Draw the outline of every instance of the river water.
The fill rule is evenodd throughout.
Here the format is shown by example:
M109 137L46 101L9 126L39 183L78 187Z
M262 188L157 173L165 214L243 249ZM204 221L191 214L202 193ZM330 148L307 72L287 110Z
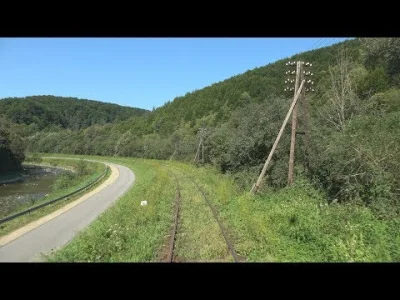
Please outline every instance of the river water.
M19 173L21 181L13 183L0 184L0 218L10 214L19 205L30 202L32 205L36 201L44 197L52 191L52 186L58 177L64 170L55 168L34 166L27 166L25 165Z

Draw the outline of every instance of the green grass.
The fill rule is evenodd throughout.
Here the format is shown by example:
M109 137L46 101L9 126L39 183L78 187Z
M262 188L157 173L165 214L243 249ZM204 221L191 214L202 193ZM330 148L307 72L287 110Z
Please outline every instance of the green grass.
M87 262L115 262L128 261L139 262L156 260L163 246L164 237L169 231L172 221L172 208L175 197L175 188L173 179L168 176L167 171L151 161L145 161L138 159L110 158L106 160L131 167L136 173L136 181L133 188L123 195L119 200L97 219L86 229L82 231L68 244L63 248L47 257L48 261ZM148 200L148 206L139 206L142 200ZM105 159L96 157L98 159Z
M29 208L52 200L72 192L90 183L101 175L104 171L105 167L103 164L97 163L87 162L87 172L81 175L77 174L74 176L60 176L56 181L52 192L45 197L32 203L26 203L17 207L10 213L7 215L11 215ZM85 193L93 189L110 176L109 171L104 178L90 188L66 199L62 200L41 208L28 214L17 217L17 218L0 225L0 237L5 235L27 224L55 211L65 205L73 201L82 196L82 193ZM66 167L78 168L80 162L70 160L54 159L45 159L40 163L44 165Z
M170 169L177 174L179 180L181 191L181 202L180 221L176 241L176 255L180 261L194 261L198 262L211 261L217 261L221 262L233 260L229 252L223 236L217 222L214 218L211 210L201 193L193 182L186 176L187 172L181 172L182 165L175 163L168 163Z
M300 179L292 187L284 189L278 192L267 192L254 196L249 195L248 191L239 191L232 178L220 174L214 169L209 167L201 168L180 164L181 170L196 177L198 181L207 192L225 225L229 229L230 237L238 254L245 257L250 262L383 262L400 260L400 224L399 220L386 221L378 220L368 208L354 204L338 204L328 205L324 197L314 189L307 182ZM195 226L199 226L203 222L198 222Z
M230 255L220 230L200 192L181 170L185 165L173 162L166 165L161 161L152 160L96 157L96 159L108 161L125 165L131 168L136 174L136 181L133 187L124 195L118 201L87 228L80 233L68 244L63 248L47 257L48 261L97 262L119 262L123 261L136 262L142 262L159 261L168 244L174 217L174 207L176 196L176 182L170 171L175 172L180 181L182 201L181 206L181 221L176 242L176 251L179 261L234 261ZM140 207L140 201L148 200L148 206Z
M259 195L251 196L248 191L243 192L238 189L231 177L219 174L215 169L208 167L200 168L176 162L123 158L93 157L94 158L126 165L134 171L137 180L133 187L91 225L83 231L65 247L49 257L49 261L104 261L108 262L127 261L139 262L146 261L157 261L170 232L173 219L173 205L175 198L175 182L168 170L175 172L181 181L182 192L181 221L179 225L176 244L176 253L181 261L232 261L218 227L200 193L187 175L195 176L197 181L205 190L210 200L217 209L219 217L227 229L235 250L249 262L387 262L400 260L400 220L383 221L376 218L368 208L354 204L335 204L327 205L326 199L306 182L300 179L292 186L277 192L265 191ZM145 207L140 206L140 200L149 200L149 205Z
M233 234L235 248L238 253L253 262L375 262L398 261L400 246L399 221L386 222L377 219L368 208L354 204L344 205L340 204L328 205L323 196L317 192L308 184L300 179L292 187L284 189L278 192L267 192L262 195L250 196L248 192L242 193L235 190L233 180L219 174L211 169L199 169L196 173L205 186L224 220Z

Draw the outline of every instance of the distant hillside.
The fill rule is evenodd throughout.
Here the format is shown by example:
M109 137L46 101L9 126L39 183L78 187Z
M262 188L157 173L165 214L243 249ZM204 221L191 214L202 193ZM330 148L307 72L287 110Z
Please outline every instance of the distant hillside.
M329 65L335 65L338 52L342 49L346 49L354 60L358 60L360 56L360 39L349 40L330 46L298 54L255 69L250 70L199 90L187 93L186 95L176 98L155 110L154 114L151 115L151 120L155 126L160 127L161 133L172 133L182 120L194 124L195 120L209 115L216 114L215 118L217 123L222 123L228 118L229 112L252 103L260 103L272 97L287 97L290 95L284 92L284 81L286 77L285 72L287 68L284 64L289 60L302 60L310 62L314 65L310 70L314 72L314 80L316 86L323 89L325 85L319 85L320 81L325 79Z
M65 129L79 129L88 127L97 124L113 123L146 114L148 111L143 109L120 106L120 105L90 100L74 98L45 95L41 96L32 96L21 98L4 98L0 100L0 114L4 114L8 119L15 123L29 125L33 123L37 125L39 129L41 129L52 126L58 126Z

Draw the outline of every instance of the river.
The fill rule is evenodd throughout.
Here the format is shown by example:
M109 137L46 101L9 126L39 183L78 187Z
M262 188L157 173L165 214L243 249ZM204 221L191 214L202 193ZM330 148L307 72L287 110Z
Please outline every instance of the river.
M24 165L22 170L18 173L20 180L19 182L0 184L0 218L12 213L19 205L30 202L32 205L36 201L52 191L52 186L58 177L64 170L56 168Z

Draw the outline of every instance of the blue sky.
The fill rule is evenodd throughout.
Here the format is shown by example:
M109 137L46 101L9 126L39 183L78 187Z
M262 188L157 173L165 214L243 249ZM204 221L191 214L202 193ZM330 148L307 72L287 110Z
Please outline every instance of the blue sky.
M345 38L1 38L0 43L0 98L9 97L21 97L33 95L51 95L82 98L148 109L160 106L176 97L244 72L292 55L301 52L325 46L342 41Z

